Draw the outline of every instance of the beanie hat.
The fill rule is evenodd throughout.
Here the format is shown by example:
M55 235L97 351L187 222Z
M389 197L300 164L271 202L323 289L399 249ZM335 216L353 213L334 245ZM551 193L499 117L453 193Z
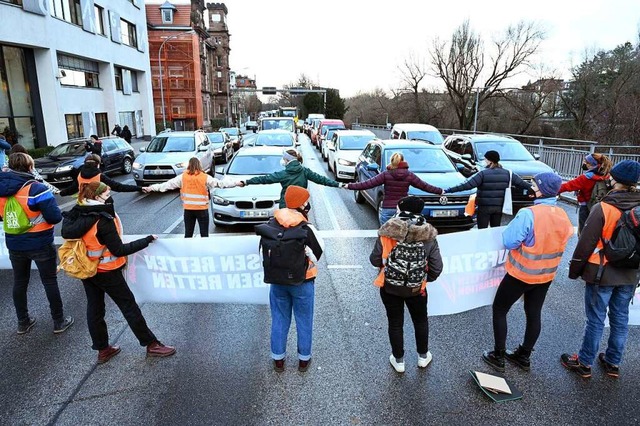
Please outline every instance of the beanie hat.
M624 160L613 167L610 172L611 177L616 181L622 184L627 185L635 185L640 179L640 163L636 161L630 160Z
M484 155L485 159L490 161L493 163L499 163L500 159L500 156L498 152L494 150L488 150Z
M421 214L424 208L425 203L421 198L414 196L409 196L401 199L398 203L398 207L400 211L408 212L416 214Z
M534 176L534 181L537 186L543 197L555 197L558 193L562 184L562 178L558 174L551 172L543 172L545 173L540 173Z
M310 196L308 190L299 186L292 185L287 188L284 196L286 207L292 209L296 209L300 207L305 204L308 200Z

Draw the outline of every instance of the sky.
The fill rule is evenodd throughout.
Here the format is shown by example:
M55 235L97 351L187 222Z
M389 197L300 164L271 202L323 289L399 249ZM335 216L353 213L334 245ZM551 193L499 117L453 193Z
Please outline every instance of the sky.
M388 92L401 86L399 67L411 55L428 61L430 47L435 39L448 40L453 32L465 19L469 19L472 28L483 36L486 46L509 26L521 20L534 21L545 31L546 36L533 62L563 78L570 78L570 68L582 62L587 51L607 50L628 41L637 44L640 30L640 0L537 0L533 2L490 0L421 1L417 0L370 1L351 0L226 0L231 51L230 58L231 71L257 78L257 87L269 86L282 87L296 82L303 73L320 86L339 89L343 98L373 91L378 88ZM540 71L532 71L509 82L512 87L538 79ZM441 81L432 76L424 81L424 88L443 89Z

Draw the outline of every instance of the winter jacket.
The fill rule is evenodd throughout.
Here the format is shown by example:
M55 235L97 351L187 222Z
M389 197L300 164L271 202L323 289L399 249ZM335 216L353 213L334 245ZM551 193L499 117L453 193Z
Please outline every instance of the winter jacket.
M0 137L0 170L4 167L5 163L5 157L7 152L11 149L11 145L4 139Z
M120 132L119 136L129 143L131 143L132 135L131 131L129 129L125 129L123 128Z
M594 283L599 266L588 262L589 258L594 251L602 235L605 220L601 205L599 203L593 206L582 231L572 257L569 270L569 278L574 279L581 277L587 283ZM638 284L638 269L629 269L617 268L606 263L600 283L603 286L617 286ZM640 193L624 191L610 191L601 201L625 211L640 205Z
M477 188L476 203L479 208L492 208L497 211L501 211L504 201L505 191L509 185L510 176L508 170L501 167L487 168L478 172L464 182L458 185L445 190L448 193L452 193ZM512 173L512 185L527 191L531 191L531 186L520 178L516 173Z
M443 269L443 263L437 240L437 230L431 225L423 221L419 226L414 218L405 217L399 216L395 216L381 226L378 232L379 236L370 255L370 261L373 266L380 268L384 266L383 257L383 239L388 238L397 241L404 241L406 236L406 242L424 241L425 249L425 257L428 265L427 282L433 282L439 277Z
M559 193L571 191L577 191L577 200L580 205L586 205L591 198L592 192L594 187L597 182L607 179L609 175L602 175L592 171L588 171L569 181L562 184L560 188Z
M63 213L64 218L62 224L61 234L64 239L78 239L83 237L92 227L98 221L97 238L100 243L106 246L113 255L119 257L124 257L139 251L147 247L154 239L152 235L124 244L118 232L114 220L115 214L114 207L111 203L102 205L76 205L69 211Z
M109 186L114 192L133 192L142 191L142 187L134 185L129 185L120 183L110 178L97 167L90 167L86 165L82 165L79 170L79 175L86 179L90 179L100 174L100 181ZM79 189L79 184L76 178L74 179L70 186L60 191L61 196L71 195L77 193Z
M284 170L267 175L254 177L245 181L245 185L258 184L265 184L280 183L282 187L281 195L279 203L279 208L286 208L284 197L286 190L289 186L294 185L307 188L309 180L318 184L333 187L338 187L339 183L333 180L318 174L307 168L302 166L298 160L288 162Z
M0 197L8 197L14 195L21 189L24 184L30 180L34 182L30 187L28 205L31 210L41 212L42 215L46 222L53 225L59 223L62 219L61 213L54 196L43 184L35 181L33 175L26 173L11 171L0 172ZM30 232L18 235L5 234L6 245L9 250L20 251L25 251L38 250L53 244L54 236L54 230L50 229L39 232ZM0 211L0 216L4 213Z
M412 186L429 193L442 194L442 189L429 184L420 179L419 177L409 170L409 164L404 162L400 162L397 169L388 169L374 177L366 181L355 183L351 183L347 185L348 189L353 190L361 190L373 188L384 184L384 195L382 208L395 209L400 199L404 198L408 195L409 187Z

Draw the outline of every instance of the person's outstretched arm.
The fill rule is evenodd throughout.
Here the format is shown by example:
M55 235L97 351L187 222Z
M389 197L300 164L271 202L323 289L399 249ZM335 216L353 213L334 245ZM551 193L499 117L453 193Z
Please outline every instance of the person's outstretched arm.
M481 185L483 180L483 175L481 170L468 179L464 182L460 184L445 190L448 193L452 193L471 189L476 188Z
M181 174L163 183L154 184L147 187L143 192L164 192L182 188L182 182L183 174Z
M258 176L254 177L245 181L245 185L258 184L266 184L279 183L283 181L286 177L286 170L282 170L268 175Z
M340 187L339 183L332 179L327 178L305 167L304 172L307 179L318 184L326 186L335 187Z
M432 185L424 181L417 176L413 172L410 175L409 181L411 185L426 192L437 194L442 194L443 189Z
M114 191L117 192L137 192L142 191L142 187L136 186L138 185L133 185L123 184L111 178L104 173L100 173L100 181L106 184Z
M361 190L370 189L384 184L385 180L385 172L383 172L365 181L347 184L347 189L354 190Z

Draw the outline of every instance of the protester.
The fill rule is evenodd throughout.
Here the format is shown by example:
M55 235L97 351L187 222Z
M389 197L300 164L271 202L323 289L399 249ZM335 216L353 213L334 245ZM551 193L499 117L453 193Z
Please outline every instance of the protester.
M581 233L593 203L600 201L592 198L594 188L598 182L607 182L612 165L611 161L606 155L595 153L584 157L582 165L584 173L573 179L562 184L559 193L571 191L576 191L579 206L578 221L578 234Z
M585 379L591 377L591 367L596 358L606 374L611 377L618 377L628 333L629 305L633 297L638 281L638 267L614 267L603 253L603 241L611 240L617 223L623 212L640 205L640 194L635 187L640 179L640 163L630 160L625 160L615 165L610 172L612 190L597 204L592 208L579 239L572 257L569 270L569 278L574 279L581 277L586 283L584 301L585 305L586 323L582 345L577 355L561 354L562 365ZM606 352L598 353L604 326L604 320L608 314L610 329Z
M384 194L382 202L382 207L379 212L379 221L381 226L388 221L396 212L396 208L399 200L407 196L410 185L423 191L438 194L442 194L443 190L428 183L421 180L419 177L409 170L409 164L404 161L404 156L398 152L392 155L385 171L368 180L361 182L347 184L346 188L352 190L364 190L383 185L384 189Z
M378 232L379 237L370 256L370 262L381 270L374 283L380 290L380 295L386 310L388 321L388 334L392 349L389 361L397 373L405 372L403 339L404 305L408 308L414 326L419 368L426 368L433 358L428 348L428 328L426 283L435 281L443 270L443 264L436 238L437 232L433 226L427 223L421 214L425 203L418 197L410 196L400 199L397 206L397 214L381 226ZM419 260L424 259L424 264L417 275L410 275L392 276L391 270L394 256L401 257L399 243L413 244L420 253ZM409 282L412 278L417 282L411 295L399 295L390 280L397 279L402 282ZM410 253L411 248L407 248L405 253ZM411 254L407 257L415 259Z
M97 275L82 280L87 299L87 322L92 341L92 349L98 350L98 363L105 363L120 352L120 347L110 345L107 327L105 320L105 293L115 302L141 345L146 347L147 357L164 357L172 355L176 352L174 347L162 345L150 330L133 295L124 278L123 271L127 261L127 256L145 248L158 237L152 235L124 244L122 240L122 225L115 211L113 203L107 203L110 198L110 189L104 182L92 182L82 186L78 198L78 204L69 212L65 212L62 228L62 237L66 239L82 239L87 248L87 256L93 260L99 259Z
M122 130L120 126L116 123L112 131L111 130L111 135L114 135L119 137L121 136L121 132Z
M506 273L497 290L493 304L494 351L483 353L483 360L499 372L505 371L505 358L526 371L530 370L530 357L541 330L541 313L548 289L555 276L567 243L573 232L573 227L565 211L557 205L557 196L562 180L556 173L546 172L535 176L532 185L536 198L533 206L521 209L507 227L502 234L503 244L510 251L505 265ZM524 297L524 309L526 317L526 327L523 343L514 351L506 351L507 323L507 315L511 307L520 297Z
M283 157L281 163L286 169L267 175L254 177L247 180L236 183L242 187L246 185L280 183L282 187L281 195L279 205L281 209L286 207L284 196L288 187L292 185L299 186L303 188L307 188L309 180L321 185L333 187L340 187L339 183L316 173L302 165L303 159L300 153L296 149L283 150Z
M59 223L62 217L54 197L46 187L33 179L34 160L25 153L14 153L9 156L9 171L0 173L0 215L7 215L6 207L10 197L14 196L23 212L27 215L29 221L33 226L24 233L14 234L7 231L5 237L14 276L13 298L18 321L17 333L21 335L29 332L36 323L36 318L29 315L27 297L32 261L36 264L50 306L50 310L54 325L54 333L62 333L75 322L72 316L65 316L56 275L56 252L53 244L54 238L54 224ZM15 220L18 223L19 212L14 212ZM10 217L3 217L5 222Z
M31 172L35 180L36 180L46 186L48 190L55 194L60 194L60 189L48 183L39 173L35 167L34 167ZM8 154L19 153L23 153L28 155L28 152L26 148L20 144L14 144ZM3 168L3 172L9 170L8 165L5 165L5 168Z
M131 143L132 138L132 134L130 130L129 129L128 125L124 125L121 131L120 132L119 136L125 140L126 142Z
M91 135L89 140L86 144L86 149L88 153L97 155L101 157L102 153L102 143L97 135Z
M265 282L270 284L271 336L271 354L275 371L280 372L284 371L287 338L293 310L297 330L298 370L302 372L307 371L311 362L312 335L314 303L314 283L317 273L316 265L323 252L323 243L313 226L308 222L309 202L310 193L300 186L289 185L284 195L286 208L276 210L272 219L266 224L256 226L256 232L261 238ZM278 244L278 249L271 249L271 243ZM279 245L284 239L288 244Z
M85 158L84 165L80 167L76 180L72 181L69 186L60 191L60 195L64 196L74 194L78 192L82 184L85 184L93 182L103 182L115 191L118 192L142 192L144 187L132 185L123 184L112 179L102 172L101 168L101 157L95 154L90 154Z
M515 187L531 192L531 186L520 178L516 173L512 173L508 170L503 168L499 162L501 157L497 151L491 150L484 154L486 168L478 172L464 182L451 188L445 189L445 193L453 193L474 188L478 188L476 197L477 213L477 223L478 229L483 229L489 227L497 227L501 225L502 213L506 190L509 186L510 181Z
M11 149L11 145L7 142L4 135L0 133L0 170L2 170L5 166L5 157L7 156L6 152L7 152Z
M155 184L143 189L144 192L165 192L171 190L180 189L184 212L185 234L185 238L193 238L196 220L198 223L201 237L209 237L209 202L210 198L209 191L215 188L228 188L237 186L235 182L225 182L214 178L206 174L203 169L200 160L196 157L192 157L189 161L187 171L168 181L160 184Z

